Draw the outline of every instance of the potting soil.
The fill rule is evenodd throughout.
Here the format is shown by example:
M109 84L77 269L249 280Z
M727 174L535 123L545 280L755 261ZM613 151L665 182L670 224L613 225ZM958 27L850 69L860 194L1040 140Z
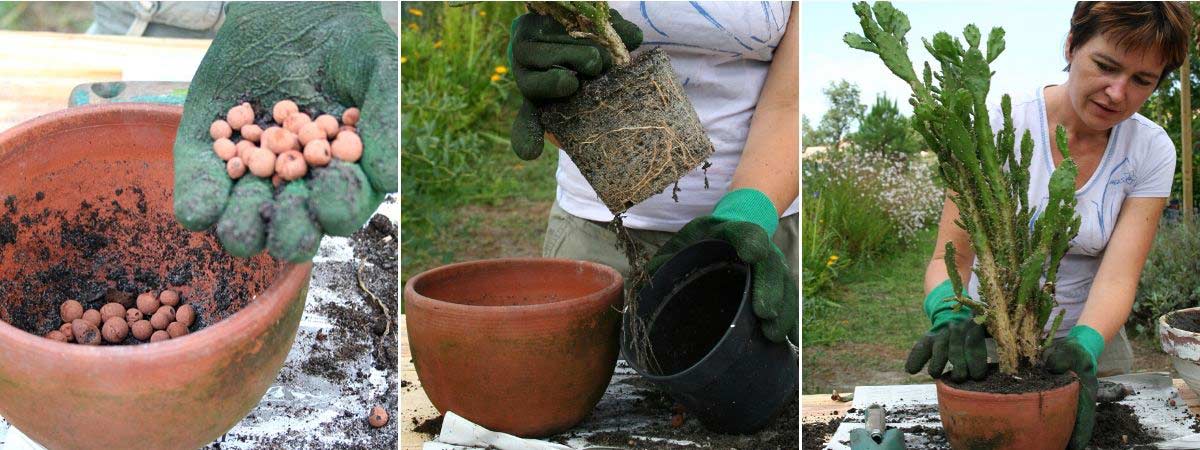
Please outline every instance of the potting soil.
M801 432L803 437L802 446L803 450L822 450L826 447L824 443L831 437L838 427L842 420L841 415L827 420L821 420L803 423Z
M697 167L713 153L714 147L674 72L664 51L654 49L636 56L629 66L614 68L600 78L583 83L578 92L566 101L547 103L539 107L541 122L547 131L555 135L568 155L608 209L616 216L650 196L664 191L688 172Z
M276 381L256 408L224 436L205 448L212 449L300 448L309 449L373 449L397 447L398 399L398 316L396 264L398 209L399 205L391 195L367 225L349 238L324 237L314 264L305 311L293 346ZM371 428L366 419L373 405L381 405L390 415L389 423L380 428ZM359 286L359 279L370 293ZM379 303L387 306L386 314Z
M1182 311L1171 314L1167 320L1169 326L1191 332L1200 332L1200 311Z
M1139 422L1132 407L1118 403L1101 403L1096 406L1096 420L1089 446L1098 449L1123 449L1138 445L1150 444L1160 440L1143 426Z
M977 381L969 379L962 382L955 382L950 379L949 372L943 374L940 380L948 385L960 389L976 392L1015 394L1044 391L1049 390L1069 384L1074 380L1074 376L1068 373L1054 375L1042 369L1023 368L1015 375L1007 375L1000 372L995 364L989 366L989 371L985 379Z

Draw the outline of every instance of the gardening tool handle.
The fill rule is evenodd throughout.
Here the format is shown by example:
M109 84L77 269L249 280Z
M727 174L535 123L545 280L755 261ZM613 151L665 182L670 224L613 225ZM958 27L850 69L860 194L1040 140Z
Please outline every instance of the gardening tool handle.
M886 427L886 410L881 406L877 404L873 404L866 409L866 428L869 432L873 440L880 444Z

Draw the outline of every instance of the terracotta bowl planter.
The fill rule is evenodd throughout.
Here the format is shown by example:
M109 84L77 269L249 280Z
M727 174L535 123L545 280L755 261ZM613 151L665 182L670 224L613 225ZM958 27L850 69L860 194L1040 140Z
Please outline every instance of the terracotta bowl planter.
M420 274L408 280L403 293L410 346L416 372L432 404L441 412L451 411L489 429L526 437L541 437L567 430L585 418L601 398L613 374L618 351L618 339L623 280L619 273L609 267L589 262L559 259L499 259L450 264Z
M1169 318L1174 315L1182 313L1193 313L1200 311L1200 307L1194 307L1175 311L1165 314L1158 319L1158 331L1162 348L1164 352L1171 356L1173 365L1187 385L1194 391L1200 392L1200 333L1190 331L1174 327L1169 324Z
M312 264L286 265L263 255L248 260L229 257L209 233L188 233L173 218L172 194L173 178L172 147L182 111L179 107L127 103L73 108L31 120L0 134L0 195L5 197L0 213L0 415L40 444L55 449L102 448L195 449L213 441L242 419L255 406L276 377L290 349L303 309ZM133 292L174 287L198 312L192 334L148 345L90 346L62 343L39 337L59 325L58 305L67 298L77 298L89 308L99 308L108 289Z
M1063 450L1070 439L1075 420L1079 384L1077 380L1067 385L1047 391L1018 394L1001 394L970 391L954 388L937 379L936 383L939 412L945 432L952 448L959 449L1022 450Z

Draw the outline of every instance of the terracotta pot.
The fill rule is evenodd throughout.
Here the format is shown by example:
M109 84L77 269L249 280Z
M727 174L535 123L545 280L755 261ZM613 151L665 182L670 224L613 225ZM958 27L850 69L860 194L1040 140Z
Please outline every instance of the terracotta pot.
M226 255L210 233L188 233L172 218L173 144L182 111L180 107L124 103L73 108L35 119L0 133L0 192L7 197L0 211L0 415L34 440L52 449L101 448L196 449L215 440L248 414L275 379L291 347L304 304L312 264L293 265L276 262L264 254L248 260ZM60 324L58 305L67 298L77 298L88 308L98 308L108 287L131 293L173 287L198 311L192 334L148 345L90 346L62 343L39 337Z
M939 411L943 426L952 448L980 450L1061 450L1065 448L1070 438L1075 422L1079 385L1077 380L1067 385L1047 391L1018 394L1001 394L970 391L954 388L937 379L936 383Z
M1194 391L1200 392L1200 333L1173 327L1169 324L1169 317L1181 313L1194 313L1200 311L1200 307L1193 307L1170 312L1161 316L1158 320L1158 330L1161 346L1164 352L1170 355L1174 367L1188 386Z
M526 437L541 437L567 430L585 418L601 398L613 374L618 350L618 338L623 279L614 269L596 263L559 259L499 259L450 264L420 274L408 280L404 292L410 347L417 374L432 404L441 412L451 411L489 429Z

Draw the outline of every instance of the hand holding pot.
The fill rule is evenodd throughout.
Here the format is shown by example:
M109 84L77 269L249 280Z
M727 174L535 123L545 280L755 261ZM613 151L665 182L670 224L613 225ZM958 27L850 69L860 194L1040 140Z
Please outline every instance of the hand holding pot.
M954 296L953 288L949 279L933 289L927 296L924 302L924 308L932 323L932 327L914 346L908 356L905 367L906 371L911 374L917 374L928 362L928 372L931 377L937 378L941 376L947 362L952 363L954 367L950 374L951 380L958 382L968 379L981 380L987 376L987 352L985 342L986 330L972 319L971 310L965 306L955 309L955 302L944 300Z
M226 19L191 82L174 148L175 173L174 212L179 223L196 232L217 224L217 235L227 252L245 258L267 248L274 257L296 262L311 260L323 234L346 236L359 229L381 202L384 193L397 191L397 55L397 38L383 19L377 3L230 3ZM247 174L234 182L226 172L225 163L214 153L208 127L232 107L247 101L257 108L257 116L270 115L271 106L282 99L292 99L305 111L318 111L340 117L348 107L359 107L362 113L356 127L364 148L358 163L334 161L327 166L313 168L309 177L289 182L278 190L272 188L272 181Z
M1055 341L1045 352L1046 367L1050 372L1060 374L1071 370L1079 377L1080 385L1075 426L1068 447L1072 450L1080 450L1086 447L1091 438L1095 421L1096 398L1098 387L1098 382L1096 372L1098 356L1103 352L1105 342L1103 336L1094 329L1086 325L1076 325L1069 332L1067 337Z
M850 431L850 446L851 450L906 450L906 446L904 438L903 432L895 428L889 429L884 432L881 442L876 442L865 428L859 428Z
M514 152L524 160L535 160L542 152L544 131L537 116L537 109L532 102L559 100L573 95L580 87L580 78L597 78L613 66L611 54L598 43L590 39L571 37L565 28L551 17L528 12L513 22L509 50L509 57L517 85L525 100L513 124L510 138ZM629 51L636 49L642 42L642 31L614 10L610 10L611 24Z
M765 193L745 187L726 194L716 205L711 215L696 218L687 224L659 249L646 268L651 275L679 251L696 242L708 239L727 241L737 250L738 257L751 267L753 306L755 314L761 321L763 334L771 341L781 342L789 338L798 345L798 287L796 281L790 274L785 257L771 239L778 225L778 217L775 207Z

